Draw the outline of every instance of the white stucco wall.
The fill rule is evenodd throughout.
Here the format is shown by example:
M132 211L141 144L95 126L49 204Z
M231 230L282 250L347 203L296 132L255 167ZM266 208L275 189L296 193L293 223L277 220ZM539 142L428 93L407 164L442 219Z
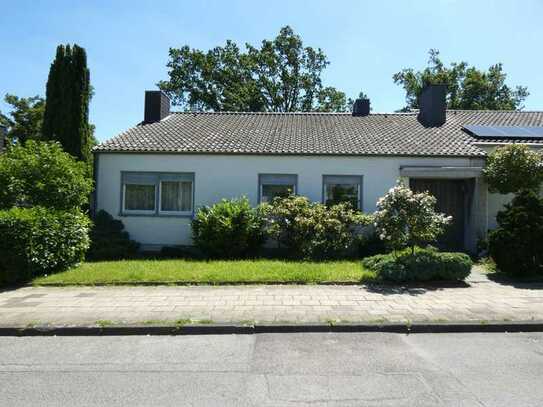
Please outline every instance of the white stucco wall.
M102 153L99 157L97 179L97 210L103 209L122 221L133 239L147 245L191 245L190 219L180 218L120 216L121 171L142 171L191 172L195 173L195 188L194 197L195 207L212 204L223 198L232 198L246 195L255 206L258 200L258 173L298 174L298 194L306 196L314 201L322 202L322 175L363 175L362 209L367 212L374 211L377 199L385 194L395 183L399 176L401 166L463 166L478 165L468 158L363 157L268 156L155 154L124 154Z

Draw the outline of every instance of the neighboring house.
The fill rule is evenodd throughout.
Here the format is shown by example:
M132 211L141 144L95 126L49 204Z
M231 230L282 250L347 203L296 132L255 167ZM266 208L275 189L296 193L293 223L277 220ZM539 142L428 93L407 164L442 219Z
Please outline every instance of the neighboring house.
M420 99L421 111L412 113L370 113L369 100L357 100L353 113L170 113L168 97L158 91L145 92L145 121L94 148L96 167L96 209L103 209L122 220L131 236L148 248L170 245L191 245L190 221L198 207L212 204L223 198L246 196L255 205L291 190L314 201L325 202L348 200L361 210L372 213L376 208L376 203L401 177L416 190L428 190L438 198L438 209L454 216L454 222L443 242L457 249L474 250L479 238L486 236L487 230L494 227L496 212L511 198L489 193L481 175L487 153L498 146L510 142L528 143L535 148L543 147L543 138L536 133L543 125L543 112L445 110L445 87L435 84L425 89ZM523 131L518 126L530 126ZM493 130L488 126L501 126Z

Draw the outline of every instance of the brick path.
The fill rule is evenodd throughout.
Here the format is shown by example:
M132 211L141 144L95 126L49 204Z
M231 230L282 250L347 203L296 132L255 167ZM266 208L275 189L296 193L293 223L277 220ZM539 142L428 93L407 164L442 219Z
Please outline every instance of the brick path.
M370 286L261 286L119 287L23 288L0 292L0 326L57 325L94 325L98 321L111 321L116 323L139 324L152 321L172 321L180 319L209 320L216 322L236 322L247 321L270 322L308 322L345 321L359 322L484 321L514 321L543 320L543 284L509 285L491 282L483 278L472 278L465 287L433 288L401 288Z

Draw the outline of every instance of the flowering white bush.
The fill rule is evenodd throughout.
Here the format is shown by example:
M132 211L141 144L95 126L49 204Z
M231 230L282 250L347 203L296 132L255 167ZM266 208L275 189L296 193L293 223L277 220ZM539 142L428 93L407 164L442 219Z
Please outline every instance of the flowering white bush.
M445 230L446 226L451 223L452 217L435 212L436 198L426 192L422 193L415 193L407 187L399 183L395 187L391 188L386 195L377 201L377 211L374 218L375 224L379 237L395 250L410 247L414 250L414 246L435 241Z

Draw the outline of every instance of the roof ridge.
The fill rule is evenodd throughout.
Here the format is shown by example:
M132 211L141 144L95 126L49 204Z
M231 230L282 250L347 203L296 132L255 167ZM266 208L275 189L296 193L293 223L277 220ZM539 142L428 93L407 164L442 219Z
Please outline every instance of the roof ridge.
M501 110L479 109L446 109L447 112L458 112L479 113L543 113L543 110Z
M182 114L205 115L333 115L350 116L353 114L350 112L321 112L317 111L299 112L261 112L239 111L221 111L217 112L211 111L174 111L169 114ZM370 115L412 115L418 112L411 111L413 112L371 112Z

